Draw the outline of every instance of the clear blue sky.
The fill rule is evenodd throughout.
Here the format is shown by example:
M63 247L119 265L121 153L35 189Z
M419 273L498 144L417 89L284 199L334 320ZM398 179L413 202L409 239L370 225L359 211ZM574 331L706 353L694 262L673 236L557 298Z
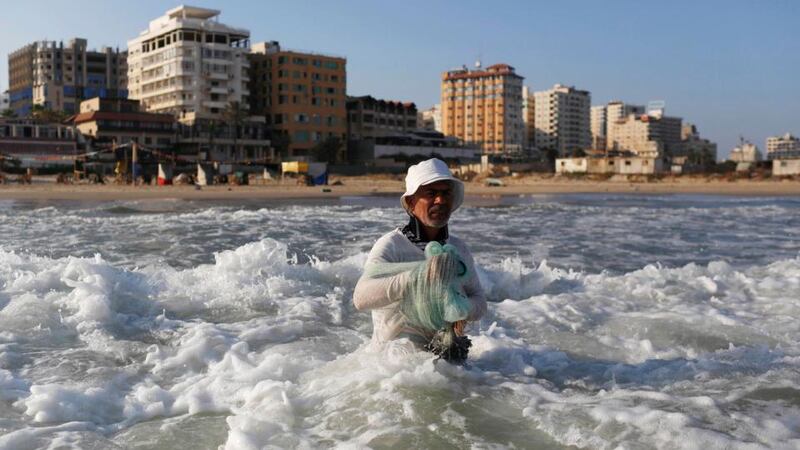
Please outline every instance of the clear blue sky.
M533 90L545 89L558 82L591 91L593 105L616 99L639 104L655 99L666 100L667 113L697 124L702 135L719 143L719 156L726 155L742 134L764 150L766 136L789 132L800 135L800 1L673 0L666 2L642 1L416 1L212 1L199 0L188 4L222 9L221 22L250 30L252 41L278 40L286 47L339 54L348 57L348 93L415 102L421 109L438 102L440 72L481 59L485 65L504 62L514 66ZM0 26L0 90L8 87L7 54L29 42L42 39L65 40L75 36L88 38L90 47L115 46L123 47L153 19L181 2L157 1L30 1L4 3Z

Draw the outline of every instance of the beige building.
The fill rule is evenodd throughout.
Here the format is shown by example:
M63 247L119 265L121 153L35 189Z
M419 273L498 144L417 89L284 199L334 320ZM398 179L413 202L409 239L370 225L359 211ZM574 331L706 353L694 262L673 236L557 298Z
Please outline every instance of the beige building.
M26 116L30 114L33 105L40 105L47 109L69 113L77 112L80 101L97 96L107 98L126 97L126 52L104 47L98 50L88 50L86 39L74 38L67 42L45 41L34 42L9 54L9 107L20 116Z
M684 151L681 139L681 129L682 119L677 117L641 115L631 114L624 119L611 121L611 117L608 118L607 129L607 149L619 151L629 151L641 156L655 157L666 156L684 156Z
M428 109L418 112L417 128L432 131L442 132L442 127L441 104L435 104L434 106Z
M766 141L767 157L770 160L777 159L800 158L800 140L789 133L784 134L786 135L780 136L768 137Z
M232 103L246 109L249 105L248 74L249 31L228 26L218 21L219 10L187 6L181 6L168 10L166 14L151 21L148 28L137 37L128 41L128 81L129 97L138 100L146 111L173 114L181 121L190 122L198 118L209 119L222 119L225 108Z
M735 147L730 153L729 160L738 163L754 163L762 160L762 155L757 146L742 139L739 146Z
M340 157L343 157L347 132L346 91L346 59L343 57L285 49L276 41L254 44L249 56L251 67L251 108L253 112L265 116L273 134L273 141L282 141L286 144L281 157L291 160L310 158L310 150L325 140L336 139L341 145Z
M605 149L614 150L613 146L608 136L617 134L618 132L616 128L618 125L624 123L630 115L640 116L645 114L645 107L641 105L637 105L627 104L617 100L614 100L605 105L605 120L604 124L605 130L604 139L606 144Z
M467 145L479 146L487 153L512 155L522 153L524 138L524 125L522 115L522 76L516 74L514 68L506 64L495 64L484 69L479 66L474 71L465 67L442 73L441 94L442 131L445 135L456 137Z
M138 101L125 99L108 99L94 98L81 102L79 113L72 117L71 121L84 136L90 138L96 143L115 143L119 145L135 142L149 148L164 150L171 150L175 142L175 118L170 114L161 114L142 112Z
M535 99L533 91L528 87L524 85L523 89L522 102L522 114L524 126L524 146L528 153L529 153L535 149Z
M626 156L594 157L582 157L560 158L556 160L555 171L559 174L608 174L631 175L652 175L664 172L667 167L664 158L632 155L624 155Z
M600 105L591 107L590 114L590 127L592 139L591 148L594 149L602 150L606 149L606 133L607 111L606 105Z
M796 158L792 159L772 159L772 175L777 176L787 176L800 175L800 158Z
M534 93L535 108L534 119L535 124L534 143L539 150L556 150L560 156L565 156L581 150L588 149L592 146L590 117L591 97L588 91L575 89L574 87L557 84L551 89Z

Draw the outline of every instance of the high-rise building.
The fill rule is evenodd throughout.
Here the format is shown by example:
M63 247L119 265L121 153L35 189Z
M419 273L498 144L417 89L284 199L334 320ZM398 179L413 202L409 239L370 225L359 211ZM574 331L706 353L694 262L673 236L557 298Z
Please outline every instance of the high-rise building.
M766 141L767 157L770 160L775 159L800 158L800 140L789 133L784 134L786 135L778 136L768 137Z
M249 106L248 75L249 30L231 27L218 21L220 11L188 6L179 6L168 11L162 16L151 21L148 28L137 37L128 41L128 86L130 98L138 100L146 111L172 114L185 123L198 119L222 119L225 109L232 106L246 110Z
M468 145L480 146L486 153L513 155L522 153L524 138L524 124L522 116L522 76L516 74L514 68L506 64L496 64L483 69L470 70L465 67L442 73L441 94L442 132L446 135L456 137Z
M535 148L535 99L534 94L528 86L523 86L522 103L522 116L524 125L523 144L524 146L529 152Z
M346 58L337 56L283 49L277 41L254 44L249 56L251 71L251 111L265 116L272 131L273 142L284 142L285 148L281 148L282 157L289 159L301 159L309 157L311 149L325 140L336 139L343 154L347 130L346 93Z
M607 133L606 129L607 117L607 106L605 105L591 107L590 118L590 125L592 140L592 149L602 150L606 150L606 139Z
M29 115L33 106L38 105L50 110L74 113L78 110L80 101L93 97L110 98L123 98L127 97L126 84L126 52L104 47L98 51L87 49L87 40L75 38L67 42L40 41L29 44L9 54L8 58L9 72L9 96L10 106L20 117Z
M588 91L575 89L574 87L557 84L551 89L534 93L535 111L534 117L535 127L535 133L534 137L535 145L539 150L556 150L560 156L567 156L577 151L589 149L592 143L591 134L590 117L591 97Z
M628 104L615 100L608 103L605 108L606 112L605 117L605 135L606 149L611 150L615 150L609 137L610 136L619 134L616 128L619 124L624 123L628 116L633 115L640 116L645 114L645 106L641 105L636 105Z

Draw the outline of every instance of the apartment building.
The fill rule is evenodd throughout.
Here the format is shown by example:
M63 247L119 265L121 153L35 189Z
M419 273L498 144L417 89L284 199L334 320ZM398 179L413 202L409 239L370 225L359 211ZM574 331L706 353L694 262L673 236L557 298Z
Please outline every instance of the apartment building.
M171 150L175 142L175 117L170 114L149 113L140 111L140 104L138 100L120 99L104 99L97 97L80 103L80 112L72 118L72 122L83 135L90 138L97 143L110 143L114 142L119 145L134 142L152 149Z
M681 138L682 119L678 117L656 116L645 114L640 115L630 114L624 119L611 121L610 116L607 126L608 133L607 138L607 150L632 152L640 156L657 158L664 156L677 157L686 155Z
M198 119L222 119L224 110L232 104L247 109L249 105L248 78L249 30L224 25L219 20L220 11L188 6L178 6L150 22L148 28L137 37L128 41L128 85L130 98L139 100L143 109L150 112L172 114L186 124Z
M0 118L0 166L7 159L23 168L57 166L71 166L73 162L71 157L82 151L85 141L81 135L74 126L57 123L45 123L27 118Z
M776 159L800 158L800 140L789 133L787 133L782 136L775 136L766 138L767 159L771 160Z
M126 52L104 47L99 50L88 50L86 39L75 38L68 41L65 46L64 41L36 41L8 54L9 78L9 106L19 116L29 116L34 105L40 105L47 109L69 113L77 112L80 101L93 97L112 98L123 98L127 97L126 84Z
M348 140L357 140L372 139L385 136L396 136L415 131L417 127L417 109L414 103L378 99L368 96L348 97L346 106L348 115L347 125L348 129Z
M607 105L591 106L590 114L591 146L592 149L601 150L606 150L606 139L607 133L606 129L607 117Z
M277 40L253 45L249 58L251 74L251 109L254 113L266 116L267 124L271 127L273 139L285 142L282 157L289 160L308 159L311 148L328 139L335 138L342 144L341 151L347 138L346 84L346 58L337 56L282 48Z
M588 91L576 89L572 86L565 86L557 83L553 88L543 91L534 92L534 121L535 125L534 134L534 145L541 150L556 150L559 156L567 156L581 150L589 149L592 144L590 118L591 96Z
M522 116L524 125L523 146L530 152L535 146L535 99L533 91L527 86L523 86L522 101Z
M417 128L432 131L436 131L441 132L442 126L441 104L435 104L434 106L428 109L418 112Z
M446 135L456 137L467 145L479 146L487 153L510 155L521 154L523 150L525 129L522 115L522 87L523 77L517 74L512 66L505 64L495 64L484 69L478 64L475 70L470 70L465 66L459 69L449 71L442 73L441 96L442 132Z

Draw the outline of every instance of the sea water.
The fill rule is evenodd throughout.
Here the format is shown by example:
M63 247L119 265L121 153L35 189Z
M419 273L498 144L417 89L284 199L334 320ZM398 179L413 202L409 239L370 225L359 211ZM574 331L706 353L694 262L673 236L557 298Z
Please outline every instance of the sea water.
M323 201L210 203L173 200L99 203L0 201L0 448L5 449L404 448L800 448L800 198L587 195L583 196L474 198L452 216L451 230L471 246L490 302L487 315L468 329L473 343L468 366L453 366L401 345L371 348L371 315L355 310L350 299L370 247L379 236L406 221L396 197L347 198Z

